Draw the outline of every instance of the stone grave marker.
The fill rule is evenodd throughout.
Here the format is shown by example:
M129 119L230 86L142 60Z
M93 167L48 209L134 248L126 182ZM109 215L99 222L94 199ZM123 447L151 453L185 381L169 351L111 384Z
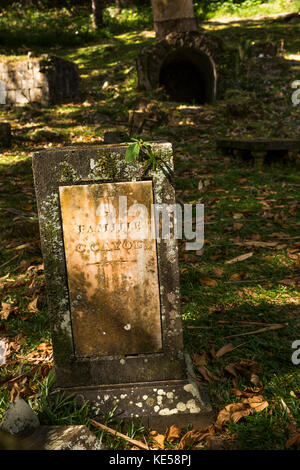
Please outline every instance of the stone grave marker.
M10 147L11 143L11 127L9 123L5 122L0 122L0 147Z
M226 138L224 139L217 139L216 144L218 149L225 155L233 155L239 157L247 157L251 156L256 164L260 166L266 161L272 161L276 159L281 160L285 157L290 157L291 161L296 161L300 153L300 139L272 138Z
M141 417L146 425L159 427L172 423L206 425L212 419L210 406L204 402L197 387L187 372L191 365L189 357L184 353L179 298L179 280L177 240L155 237L155 219L152 205L175 204L175 195L170 176L173 170L172 146L168 143L153 143L152 149L158 162L156 170L146 161L125 162L126 145L108 145L78 148L69 147L37 152L32 159L38 208L41 240L44 260L53 342L57 387L91 401L96 415L107 413L116 406L119 418Z

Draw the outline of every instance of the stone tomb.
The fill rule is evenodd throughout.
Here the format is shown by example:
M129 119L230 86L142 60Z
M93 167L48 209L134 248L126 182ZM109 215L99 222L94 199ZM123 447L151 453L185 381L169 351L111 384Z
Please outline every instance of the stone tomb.
M152 92L160 87L164 88L171 101L193 104L201 104L213 102L222 95L222 90L227 87L224 83L224 59L223 46L220 40L210 34L205 34L194 31L188 32L176 32L168 34L165 38L160 38L148 46L143 48L137 58L138 87Z
M28 57L27 59L12 60L6 59L0 60L0 104L15 105L26 105L30 103L37 103L42 106L47 106L51 104L64 103L70 102L78 96L79 78L79 74L77 65L71 62L55 56L42 55L44 56L37 58Z
M175 204L175 193L167 171L172 172L173 164L171 143L157 143L152 146L159 164L156 170L146 161L127 163L125 159L126 145L74 148L70 147L38 152L32 157L39 216L40 230L45 269L53 342L57 387L91 401L96 415L107 413L117 406L117 413L120 418L130 419L136 416L142 418L146 425L160 427L172 423L205 425L211 421L211 407L204 403L197 387L187 372L192 363L183 350L182 331L179 301L179 278L176 239L155 239L154 219L151 204Z
M271 162L275 160L281 160L285 157L287 157L292 161L296 161L300 154L300 139L262 138L251 139L243 138L237 139L227 138L224 139L217 139L216 144L218 149L225 155L231 155L248 159L252 157L255 163L259 165L259 166L265 162Z

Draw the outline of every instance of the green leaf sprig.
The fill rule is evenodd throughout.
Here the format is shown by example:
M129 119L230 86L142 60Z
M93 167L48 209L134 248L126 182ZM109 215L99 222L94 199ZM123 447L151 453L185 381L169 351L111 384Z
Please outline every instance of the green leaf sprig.
M149 160L151 163L154 170L156 169L157 165L157 161L153 151L152 150L151 144L149 142L145 142L141 139L137 140L138 139L132 139L134 142L127 147L126 151L125 158L128 163L139 160L137 159L143 157L145 158L143 159Z

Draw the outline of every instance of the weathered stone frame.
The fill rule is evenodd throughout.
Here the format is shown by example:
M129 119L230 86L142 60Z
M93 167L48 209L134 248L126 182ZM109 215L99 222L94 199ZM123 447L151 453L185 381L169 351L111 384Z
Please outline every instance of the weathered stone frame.
M223 48L219 40L211 35L192 31L192 32L171 33L163 39L155 41L152 45L143 49L137 59L138 83L138 87L149 91L157 89L160 85L160 71L163 65L170 57L180 53L189 55L194 58L195 63L198 57L200 67L204 57L211 67L212 77L214 81L210 95L209 102L215 101L219 94L219 82L222 81L222 66L224 61L223 54Z
M125 158L126 145L68 148L37 152L33 158L33 166L38 207L42 248L44 257L48 299L56 369L56 384L60 387L96 386L106 384L124 384L132 382L146 382L184 380L186 375L183 353L182 332L179 299L179 277L177 261L177 240L157 240L158 271L159 271L163 347L163 353L147 354L135 356L105 356L97 358L79 358L75 356L74 350L65 258L59 198L59 186L64 185L86 184L100 182L153 180L154 202L158 204L175 204L175 194L173 186L160 167L154 172L147 162L126 163ZM154 143L153 148L155 155L173 169L172 146L168 143Z

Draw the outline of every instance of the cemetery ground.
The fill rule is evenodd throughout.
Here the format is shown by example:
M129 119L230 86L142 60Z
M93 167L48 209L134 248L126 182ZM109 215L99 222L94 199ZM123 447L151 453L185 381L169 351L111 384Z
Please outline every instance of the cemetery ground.
M205 433L173 428L174 436L163 436L144 428L138 421L124 427L122 432L135 439L165 449L187 448L263 449L294 449L299 446L300 388L299 366L292 363L292 343L299 339L299 285L300 281L299 192L300 187L299 162L280 159L262 164L223 155L216 150L216 137L265 137L300 138L300 104L293 107L291 82L284 74L275 76L272 72L250 78L247 69L247 44L254 39L282 43L282 55L299 61L294 79L300 79L300 51L299 24L265 20L222 25L205 25L206 29L221 37L228 45L240 50L236 64L228 63L234 89L239 77L240 89L213 104L197 107L168 102L160 89L152 94L136 90L135 59L142 46L150 44L155 35L139 18L135 23L101 36L95 42L62 48L57 44L51 49L35 50L58 55L78 63L81 79L81 95L77 102L45 108L31 107L0 107L0 117L12 125L13 143L10 149L2 149L0 160L1 226L0 287L0 333L9 343L5 364L0 366L0 416L4 413L13 397L19 395L30 401L43 424L86 424L90 427L88 405L77 408L72 399L53 393L52 354L31 162L32 153L38 149L67 145L100 144L106 131L128 132L128 110L136 108L142 99L151 104L151 119L137 135L145 140L167 140L173 143L176 175L175 182L178 203L203 203L205 207L205 244L201 252L185 252L183 241L179 243L183 322L185 344L193 359L195 376L200 387L208 390L218 421ZM114 449L132 448L132 444L102 431L96 431L106 445ZM102 418L109 427L115 427L113 409L111 415ZM8 44L4 54L11 54Z

